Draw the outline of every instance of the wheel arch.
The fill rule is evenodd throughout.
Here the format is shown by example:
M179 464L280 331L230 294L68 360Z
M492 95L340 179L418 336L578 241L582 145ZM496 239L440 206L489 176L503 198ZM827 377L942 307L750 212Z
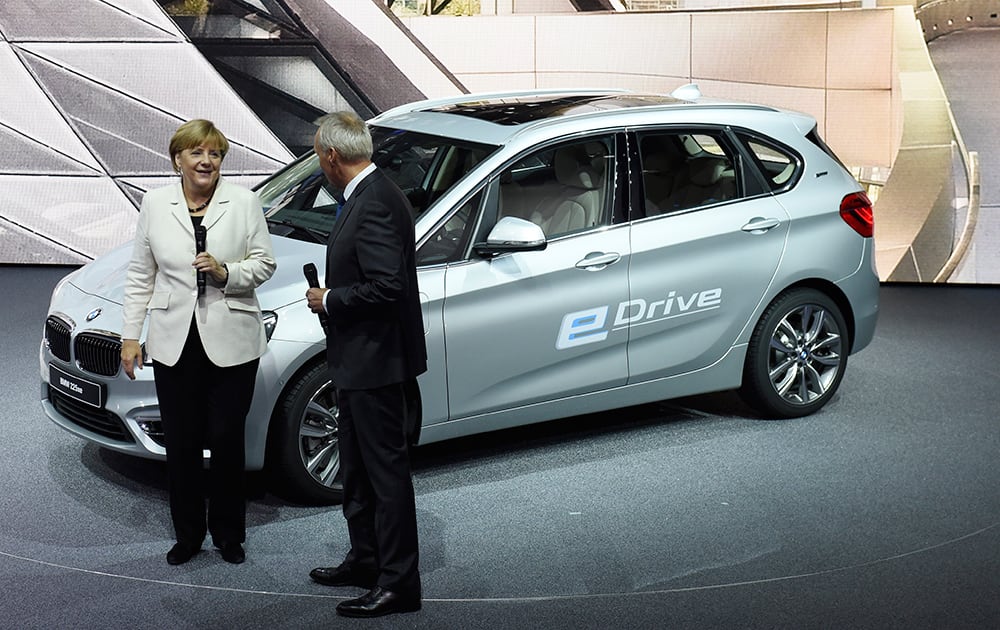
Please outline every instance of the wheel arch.
M854 310L850 301L845 293L833 282L819 278L808 278L796 282L777 292L764 308L762 312L766 312L767 308L784 294L799 288L809 288L821 292L833 301L840 310L847 326L848 342L849 353L853 351L856 324Z
M849 300L842 290L832 283L820 280L806 279L789 285L777 293L764 309L756 323L746 348L741 384L738 390L739 396L763 417L787 419L811 414L822 408L836 393L845 372L855 328L854 316ZM835 310L818 320L802 309L811 304L817 305L821 311ZM835 328L831 334L828 326ZM780 336L777 346L774 340Z
M273 457L273 443L277 432L275 418L280 408L290 391L306 373L312 370L321 362L326 361L325 348L302 361L300 365L293 371L288 373L281 389L273 399L268 415L267 432L265 440L264 461L263 467L266 471Z

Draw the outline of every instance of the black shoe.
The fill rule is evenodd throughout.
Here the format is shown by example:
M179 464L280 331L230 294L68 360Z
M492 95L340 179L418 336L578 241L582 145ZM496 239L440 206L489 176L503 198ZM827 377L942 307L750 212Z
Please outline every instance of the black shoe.
M234 564L240 564L244 562L246 557L245 552L241 544L233 542L231 543L224 543L217 546L220 550L222 557L226 562Z
M415 612L421 609L421 596L419 590L415 593L400 593L386 590L379 586L377 586L361 597L344 601L337 605L336 610L337 614L349 617L377 617L395 613Z
M309 574L311 579L320 584L328 586L357 586L365 588L371 588L375 586L378 575L376 571L357 568L344 563L336 567L321 567L313 569Z
M186 563L201 549L178 541L167 553L167 562L171 565L178 565Z

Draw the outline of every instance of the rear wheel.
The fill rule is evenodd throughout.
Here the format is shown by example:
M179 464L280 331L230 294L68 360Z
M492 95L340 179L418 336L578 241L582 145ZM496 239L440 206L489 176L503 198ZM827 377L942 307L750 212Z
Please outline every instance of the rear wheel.
M339 407L335 388L330 380L325 362L320 361L299 375L286 391L274 414L269 438L268 471L279 493L291 499L312 504L330 504L342 501L343 490L340 474L340 460L338 426Z
M817 411L830 400L838 388L846 368L849 345L846 323L838 306L826 295L814 289L799 288L780 295L765 311L754 330L749 344L740 394L751 405L766 416L785 418L804 416Z

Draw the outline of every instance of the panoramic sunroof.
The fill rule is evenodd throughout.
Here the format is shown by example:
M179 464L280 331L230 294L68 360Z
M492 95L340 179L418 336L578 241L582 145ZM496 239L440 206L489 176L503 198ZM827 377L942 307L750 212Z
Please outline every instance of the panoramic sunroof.
M516 125L543 119L590 112L678 103L684 102L668 96L658 95L624 94L609 93L605 94L553 94L534 96L471 101L435 108L429 111L462 115L502 125Z

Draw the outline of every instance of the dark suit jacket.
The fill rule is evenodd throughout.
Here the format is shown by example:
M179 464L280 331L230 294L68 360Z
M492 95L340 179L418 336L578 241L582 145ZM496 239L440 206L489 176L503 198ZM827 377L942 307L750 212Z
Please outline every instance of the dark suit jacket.
M342 209L331 233L327 250L326 287L330 289L324 300L329 317L327 352L332 379L336 387L346 389L370 389L410 380L426 370L426 350L415 266L413 210L406 197L390 179L377 169L360 182Z

